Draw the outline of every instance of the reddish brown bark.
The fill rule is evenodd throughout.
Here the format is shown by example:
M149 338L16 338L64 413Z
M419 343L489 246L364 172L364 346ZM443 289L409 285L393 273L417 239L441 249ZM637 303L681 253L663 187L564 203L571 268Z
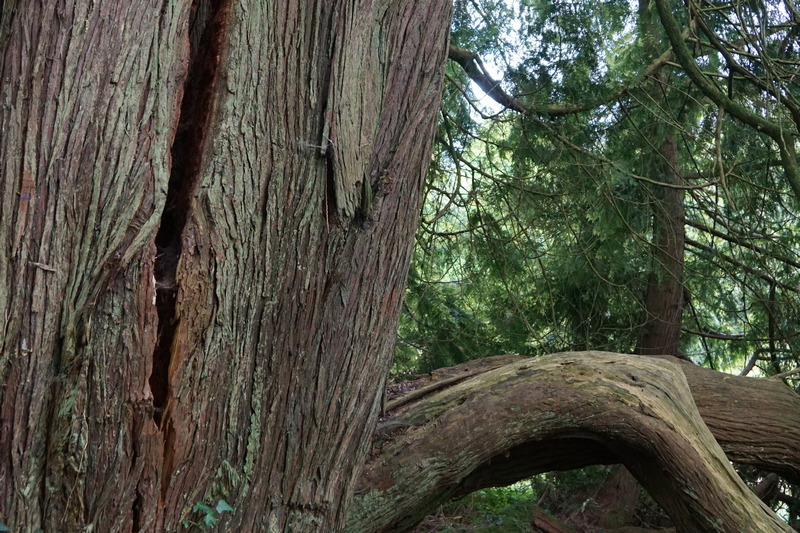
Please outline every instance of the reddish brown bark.
M649 275L644 302L645 323L635 353L650 355L680 355L679 348L684 300L683 272L684 236L684 209L678 158L676 136L671 134L662 143L654 157L657 180L667 185L655 191L657 201L653 202L654 215L653 272Z
M235 510L220 516L229 530L332 531L342 523L350 489L366 450L390 356L439 99L450 14L449 1L232 2L228 1L17 3L3 5L0 115L2 178L0 260L0 519L16 530L175 531L183 520L200 520L192 506L225 499ZM369 188L374 201L361 201Z
M154 508L153 492L158 483L160 436L154 424L148 382L157 326L152 278L153 238L163 204L169 170L169 149L176 126L188 50L183 34L189 9L188 2L134 2L4 2L0 30L0 165L0 255L0 501L0 517L14 531L77 531L87 524L103 524L106 531L132 530L144 505Z
M561 522L555 518L550 516L540 508L535 507L532 511L532 520L531 524L536 532L547 533L575 533L575 529Z
M387 371L438 102L450 9L445 1L421 8L411 1L388 5L320 2L312 13L278 12L275 20L259 20L243 13L230 13L228 50L221 58L224 81L215 97L215 126L200 169L198 197L182 237L183 253L178 269L177 325L169 369L170 384L164 426L168 436L164 473L170 485L162 500L167 510L186 510L195 502L224 496L240 511L225 527L250 531L275 526L293 531L329 530L342 522L348 494L364 454L380 398L380 386ZM360 197L364 180L371 182L374 204L356 212L353 197ZM297 36L298 46L274 46L286 36ZM163 518L165 528L174 527L180 517L176 512ZM216 446L198 444L198 434Z
M781 382L729 376L670 359L665 365L651 366L652 359L599 352L585 352L554 355L508 363L508 355L486 362L482 373L468 367L465 378L436 390L434 382L426 385L429 395L420 395L410 404L393 403L399 410L381 423L348 524L355 531L402 531L443 502L488 486L506 485L542 472L577 468L591 464L624 463L671 516L680 529L691 531L782 531L787 527L765 509L733 471L706 427L718 438L729 457L770 470L781 468L788 479L800 472L800 461L795 443L800 437L800 398ZM729 399L746 397L758 388L760 394L752 396L747 411ZM722 420L735 414L747 426L722 427ZM698 417L693 398L701 408ZM456 367L449 376L462 373Z
M624 526L628 523L635 510L639 500L640 492L640 485L625 467L621 465L615 465L611 470L608 477L599 490L596 499L598 509L597 514L599 515L595 523L605 529L610 529Z
M751 465L770 472L774 472L793 483L800 484L800 461L797 444L800 440L800 397L779 379L758 379L729 375L696 366L686 361L679 361L690 386L695 403L705 422L730 460L740 464Z

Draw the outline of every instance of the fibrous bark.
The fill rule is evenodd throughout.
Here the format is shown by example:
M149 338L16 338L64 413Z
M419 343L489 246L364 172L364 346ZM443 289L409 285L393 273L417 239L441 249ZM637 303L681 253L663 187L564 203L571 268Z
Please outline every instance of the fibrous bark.
M679 349L684 301L684 228L683 221L684 209L677 150L677 137L671 132L652 155L655 180L668 185L664 187L657 187L653 194L657 200L652 202L653 216L653 271L649 274L644 302L644 325L635 352L646 355L680 355Z
M703 368L681 360L680 364L690 386L694 401L704 421L729 459L736 463L753 466L769 472L775 472L791 483L800 484L800 456L797 444L800 440L800 397L778 379L757 379L730 375Z
M380 423L373 448L348 520L349 531L397 531L407 529L442 502L484 487L507 484L537 473L603 463L623 463L671 516L681 531L787 531L791 530L752 494L736 474L695 407L687 380L697 382L696 395L701 397L707 388L713 388L711 399L721 390L757 380L715 374L716 383L704 372L687 372L686 378L679 364L671 360L596 352L579 352L523 359L475 375L404 406ZM800 400L782 384L766 382L772 393L753 402L785 409L790 398L793 410L770 417L773 422L780 419L781 429L797 439ZM762 453L738 450L739 455L768 468L787 457L773 448ZM740 415L752 425L747 434L766 442L775 435L754 431L759 419ZM800 472L800 458L796 456L784 470ZM731 406L713 404L713 409L730 414ZM783 441L787 453L797 448Z
M653 138L644 142L647 147L643 172L651 177L653 183L661 184L650 189L651 198L650 203L653 221L652 263L643 302L644 321L635 353L650 355L679 355L679 349L684 301L684 210L682 182L678 149L678 133L665 118L656 116L654 122L644 127L643 136ZM650 0L640 0L638 12L640 39L648 53L656 56L662 47L658 25L648 14ZM645 86L647 97L660 104L661 109L668 110L674 108L670 86L670 70L663 69L656 72Z
M81 531L86 524L103 524L104 531L124 531L136 526L142 501L154 509L158 482L160 437L155 426L148 382L157 324L153 296L153 238L165 200L170 164L170 147L176 127L188 51L184 33L190 2L139 2L3 2L0 21L0 321L0 518L14 531Z
M343 522L346 503L368 444L390 358L439 101L451 7L449 0L270 2L233 0L78 2L1 3L0 161L3 166L0 216L0 520L16 531L176 531L184 521L201 521L193 506L225 500L233 509L217 516L228 530L334 531Z

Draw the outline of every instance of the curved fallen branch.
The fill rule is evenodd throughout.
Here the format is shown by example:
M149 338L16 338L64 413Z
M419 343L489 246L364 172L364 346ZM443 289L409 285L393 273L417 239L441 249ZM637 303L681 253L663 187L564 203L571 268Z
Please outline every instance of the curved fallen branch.
M400 531L408 528L450 498L487 486L512 482L539 472L603 463L623 463L672 517L680 531L792 531L756 498L736 474L697 410L681 367L673 361L600 352L558 354L512 362L453 383L409 404L379 424L371 457L366 466L348 518L348 531ZM709 374L686 367L697 394L713 380ZM726 443L730 454L747 459L754 457L732 440ZM720 427L732 421L724 416L711 421ZM722 378L725 387L738 387L740 383ZM797 472L797 457L788 471ZM735 395L724 399L730 405Z

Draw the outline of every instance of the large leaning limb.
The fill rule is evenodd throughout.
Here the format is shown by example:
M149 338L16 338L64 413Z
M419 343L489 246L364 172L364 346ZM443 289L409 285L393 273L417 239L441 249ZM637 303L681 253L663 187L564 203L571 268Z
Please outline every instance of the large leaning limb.
M348 531L401 531L411 526L449 498L487 484L488 480L508 482L533 473L599 463L623 462L673 519L680 531L792 531L760 502L740 479L700 416L681 367L671 361L601 352L561 353L516 361L476 375L406 406L379 425L372 456L365 469L348 518Z
M686 361L678 360L689 384L694 400L703 420L729 459L735 463L753 466L776 473L792 483L800 484L800 406L800 397L778 379L734 376L696 366Z
M779 474L788 481L800 485L800 451L797 444L800 440L800 397L779 380L735 376L699 367L687 361L663 355L668 360L680 363L701 416L729 459L735 463L752 466ZM387 407L390 412L443 388L478 374L526 358L516 355L500 355L477 360L452 367L435 370L430 379L418 380L416 387L425 382L423 386L389 402ZM512 451L471 474L470 479L480 488L511 483L519 479L519 472L531 463L529 453ZM585 459L571 449L562 454L548 453L546 460L561 469L582 467L586 465ZM507 467L501 470L500 463ZM532 475L543 470L537 469Z

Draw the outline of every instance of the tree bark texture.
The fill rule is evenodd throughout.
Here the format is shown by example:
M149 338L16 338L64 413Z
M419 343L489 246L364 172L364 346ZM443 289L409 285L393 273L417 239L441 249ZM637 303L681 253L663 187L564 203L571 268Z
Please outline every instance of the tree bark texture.
M170 167L170 146L176 128L188 52L185 31L189 5L184 2L5 2L0 19L0 162L2 169L0 204L0 404L0 517L14 531L79 531L86 524L108 525L110 530L131 530L143 504L156 508L161 437L154 423L149 383L158 322L153 304L153 238L164 203Z
M641 486L632 474L621 464L616 464L609 469L608 476L602 484L586 486L568 495L571 501L584 502L579 512L571 507L568 511L562 506L560 514L550 505L551 501L544 494L539 497L532 511L532 525L543 533L571 533L581 530L596 530L611 533L619 533L620 529L625 528L637 510L641 494ZM589 506L585 502L592 502Z
M682 359L679 363L689 383L695 403L704 421L730 460L736 463L753 466L770 472L774 472L793 484L800 484L800 397L779 379L757 379L730 375L697 366Z
M623 465L615 465L611 470L608 477L601 486L595 498L597 509L590 512L591 518L598 517L592 521L604 529L611 529L621 527L628 523L636 509L640 496L640 485L628 470Z
M178 531L183 521L200 521L193 505L224 500L235 509L219 516L224 529L247 531L333 531L342 524L351 489L367 450L390 357L439 101L451 7L449 0L283 2L138 0L130 2L4 3L0 25L2 50L0 108L2 183L0 246L7 261L1 261L0 518L15 531L163 531Z
M649 274L644 302L645 323L636 349L637 353L647 355L680 355L680 340L684 302L684 209L682 184L678 169L677 137L671 132L653 155L657 180L667 185L654 191L656 199L653 203L653 271Z
M544 471L568 469L599 463L623 463L673 518L679 531L790 531L789 527L763 505L736 474L695 407L688 381L692 380L675 361L599 352L575 352L509 362L505 355L495 369L467 369L463 378L438 388L435 381L424 386L430 394L418 394L416 401L404 404L398 399L390 405L397 410L381 423L348 520L348 531L397 531L406 530L441 503L484 487L508 484ZM800 399L780 382L766 382L778 398L772 407L785 406L782 399L792 397L792 414L784 414L782 421L791 425L779 428L797 437ZM719 390L734 386L724 374L716 373L716 382L707 377L695 395L702 396L705 386ZM781 454L765 459L760 448L751 450L751 458L761 457L765 468L786 457ZM751 433L759 433L759 419L749 417L750 427L741 438L752 445ZM790 470L800 472L800 461L793 443L786 448L795 452ZM774 437L772 426L760 436L762 443ZM753 401L765 405L776 400L769 395ZM739 412L740 417L757 416L759 412Z

